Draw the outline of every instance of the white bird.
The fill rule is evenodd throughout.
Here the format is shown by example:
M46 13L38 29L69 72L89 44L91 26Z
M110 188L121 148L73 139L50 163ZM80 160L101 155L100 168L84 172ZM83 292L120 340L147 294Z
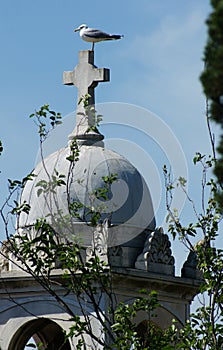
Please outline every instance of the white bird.
M88 27L86 24L82 24L73 31L77 32L80 31L80 36L84 41L88 42L92 42L92 52L94 49L94 43L102 41L111 40L117 40L122 38L124 36L122 35L117 35L109 34L97 29L89 28Z

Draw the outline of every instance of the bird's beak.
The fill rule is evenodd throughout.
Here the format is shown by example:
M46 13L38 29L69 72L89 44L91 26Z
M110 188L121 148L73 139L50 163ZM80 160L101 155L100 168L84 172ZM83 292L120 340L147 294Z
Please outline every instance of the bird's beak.
M76 32L80 30L79 26L78 28L74 29L74 32Z

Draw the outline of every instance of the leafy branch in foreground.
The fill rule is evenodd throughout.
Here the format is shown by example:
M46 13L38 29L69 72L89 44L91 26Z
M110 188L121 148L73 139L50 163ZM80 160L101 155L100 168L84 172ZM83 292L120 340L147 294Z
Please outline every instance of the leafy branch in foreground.
M200 288L200 307L192 314L185 327L179 332L178 341L178 346L182 349L213 349L217 350L222 348L223 342L223 298L222 294L223 284L223 250L215 247L216 241L219 236L219 225L222 219L222 211L219 207L216 197L219 187L213 178L209 177L209 172L215 163L211 156L207 157L199 153L197 153L193 160L195 165L199 164L202 170L201 191L201 201L200 212L196 207L194 202L186 191L186 180L181 178L175 184L171 179L171 175L165 166L163 170L164 174L166 187L166 204L168 213L167 220L169 224L169 231L175 240L177 236L196 256L197 264L197 268L202 274L203 281ZM176 185L181 188L192 207L194 221L187 225L183 225L177 210L172 207L173 192ZM200 240L195 246L193 243L194 239Z
M84 345L85 337L88 334L95 343L95 349L99 344L105 349L110 350L115 348L120 349L130 349L131 345L135 349L156 349L160 346L167 346L170 340L170 336L168 332L159 331L150 320L154 319L156 313L156 309L159 305L156 292L149 292L145 290L141 291L142 296L135 299L132 304L118 303L116 301L115 295L112 289L113 279L112 271L107 263L102 261L96 251L86 262L84 253L86 248L81 246L77 243L65 241L61 236L54 231L51 226L44 221L38 221L35 225L36 236L32 240L27 232L23 232L22 236L17 234L12 239L15 255L18 261L22 261L26 271L32 275L41 285L47 292L51 294L70 316L70 321L72 321L72 325L65 339L76 337L80 337L77 349ZM135 318L138 312L143 310L148 316L147 332L148 336L143 336L138 333L137 325L135 322ZM81 310L82 317L79 317L73 310L69 308L65 297L69 295L75 297ZM104 336L99 338L94 333L91 320L93 316L97 320L98 326ZM55 294L55 286L59 287L63 291L62 295ZM107 311L104 308L104 299L109 307ZM58 278L54 277L56 272L59 273ZM89 308L93 311L90 315L88 311Z
M96 110L94 105L89 105L89 101L91 97L91 95L87 94L84 96L82 96L78 102L79 106L81 104L83 104L84 109L84 113L80 112L77 113L85 118L91 117L90 118L92 121L92 125L87 129L86 133L88 133L91 131L98 132L98 128L103 118L101 114L98 114Z
M58 125L62 123L61 119L62 119L61 113L56 112L50 109L48 104L44 104L46 105L41 106L39 110L34 113L32 113L29 117L33 119L35 123L38 127L38 132L40 139L41 143L45 141L50 131L56 127Z

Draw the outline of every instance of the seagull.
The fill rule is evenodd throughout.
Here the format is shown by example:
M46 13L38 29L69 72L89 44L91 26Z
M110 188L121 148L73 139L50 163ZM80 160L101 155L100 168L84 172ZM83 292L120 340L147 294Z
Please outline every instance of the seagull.
M108 34L100 30L89 28L88 27L86 24L82 24L73 31L77 32L80 31L80 36L84 41L88 42L92 42L92 51L94 51L94 43L102 41L111 40L117 40L122 38L124 36L122 35L118 35Z

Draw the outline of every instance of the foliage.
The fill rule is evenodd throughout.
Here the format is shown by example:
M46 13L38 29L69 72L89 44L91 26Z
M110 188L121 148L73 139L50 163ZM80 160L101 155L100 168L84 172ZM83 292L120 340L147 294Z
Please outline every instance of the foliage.
M201 76L203 87L205 94L211 103L210 108L210 117L223 128L223 83L222 85L223 78L223 30L222 32L223 24L223 0L212 0L211 2L213 10L207 21L208 29L208 38L204 54L205 68ZM220 140L217 148L219 155L215 165L215 173L221 188L217 193L217 197L220 205L222 208L223 202L222 188L223 186L223 136L221 132Z
M26 201L22 202L18 199L26 183L35 179L35 174L32 173L20 181L16 180L9 180L9 197L1 210L1 214L5 224L8 239L7 248L13 255L12 262L34 278L63 308L70 317L72 325L64 340L79 337L76 349L86 349L86 334L90 337L95 347L101 346L105 349L141 349L145 348L156 349L169 343L169 336L161 332L158 337L157 328L148 322L148 337L144 340L137 334L137 326L134 319L138 311L144 310L148 316L148 320L155 316L155 310L159 305L156 292L143 291L131 304L117 303L115 294L113 290L113 273L107 261L101 258L101 251L97 251L97 244L93 245L90 252L82 243L73 232L73 219L86 220L79 214L84 204L71 200L69 183L73 180L72 173L76 164L79 160L80 146L75 138L70 145L70 153L67 157L69 168L68 175L60 174L55 168L53 174L49 173L43 158L42 163L47 175L45 179L36 181L37 195L51 202L56 195L58 188L63 187L66 191L69 215L65 216L60 210L52 215L37 219L34 225L25 227L12 236L8 231L9 215L16 218L18 228L21 215L29 215L30 205ZM52 128L61 122L61 115L50 110L47 104L31 115L37 125L40 141L40 147ZM93 203L95 198L99 200L106 206L106 202L110 197L112 184L117 180L117 174L109 174L102 178L104 185L89 194ZM92 234L100 227L104 227L105 223L101 224L101 209L90 204L87 208L87 214L90 219L87 224L92 228ZM65 299L70 295L75 296L83 317L78 316ZM100 336L96 335L92 329L91 314L88 313L90 308L98 323L98 328L101 332ZM71 241L63 230L66 225L73 236ZM55 287L59 287L63 294L57 293ZM61 223L57 226L53 225L56 221ZM105 302L108 307L107 312L104 308Z
M167 220L169 223L169 231L175 239L177 236L186 246L189 250L195 253L197 258L197 268L202 274L203 281L201 285L199 298L201 306L193 313L183 329L178 331L176 349L221 349L223 344L223 298L222 294L223 284L223 250L215 248L216 240L219 235L219 225L222 219L221 211L216 200L216 194L218 190L218 186L213 178L209 178L208 174L216 162L211 156L207 157L198 152L193 160L195 165L200 165L202 170L201 193L201 212L198 211L195 204L186 191L186 180L181 178L175 183L171 179L171 175L168 171L166 165L164 168L164 173L166 184L166 195L168 215ZM173 197L173 191L176 186L180 186L189 202L191 203L195 219L187 225L183 225L180 217L178 211L171 206ZM198 243L193 245L193 238L200 239ZM176 341L176 333L174 333L171 341Z
M85 262L83 257L85 249L77 243L65 241L61 241L61 236L57 234L45 220L36 222L35 227L36 236L31 240L29 232L23 232L22 236L17 234L12 237L11 241L17 261L23 262L23 266L27 272L33 276L41 285L46 290L51 294L70 316L72 323L70 330L65 339L79 337L79 343L76 349L83 349L86 334L90 336L95 343L95 349L99 345L108 350L115 349L130 349L134 344L134 349L144 349L141 338L138 336L136 326L134 319L138 311L143 310L147 313L149 320L153 315L155 318L155 310L159 305L156 292L141 291L142 296L137 297L130 305L122 303L117 304L115 300L115 295L112 289L113 283L112 271L107 263L102 261L96 252ZM168 345L170 337L168 333L161 333L158 337L155 328L151 325L148 329L149 346L147 342L145 349L157 349L158 344ZM68 294L75 295L81 310L83 317L78 316L68 305L65 298ZM91 317L87 310L90 306L96 316L99 328L105 337L97 337L92 330ZM55 292L54 285L60 286L63 291L63 297ZM105 299L109 308L107 313L103 307ZM55 280L55 273L59 269L60 278Z
M92 125L88 127L87 132L88 133L91 131L98 133L98 128L102 120L102 116L101 114L97 114L97 112L94 105L89 105L89 102L91 98L91 95L87 94L86 94L79 99L78 104L83 104L84 112L78 112L78 114L83 116L84 117L88 116L92 121Z
M45 141L51 129L52 130L53 129L58 125L62 123L61 118L61 114L56 112L49 109L49 105L45 104L37 111L29 116L30 118L34 118L35 122L38 127L38 131L41 143Z

